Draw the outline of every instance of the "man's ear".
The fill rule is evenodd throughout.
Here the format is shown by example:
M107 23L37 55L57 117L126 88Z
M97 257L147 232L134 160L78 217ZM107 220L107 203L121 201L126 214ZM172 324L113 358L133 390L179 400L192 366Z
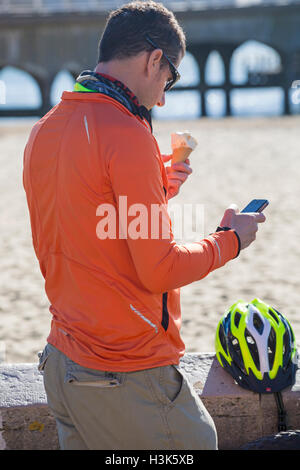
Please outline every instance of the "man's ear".
M147 66L148 72L151 73L156 72L160 66L161 59L163 55L163 53L161 49L154 49L150 54L148 57Z

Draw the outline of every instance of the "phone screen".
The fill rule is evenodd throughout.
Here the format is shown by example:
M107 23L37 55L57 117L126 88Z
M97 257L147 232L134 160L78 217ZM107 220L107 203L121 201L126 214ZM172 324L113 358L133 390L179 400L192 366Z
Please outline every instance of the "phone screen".
M255 199L251 201L241 212L253 213L258 212L262 212L269 203L269 201L265 199Z

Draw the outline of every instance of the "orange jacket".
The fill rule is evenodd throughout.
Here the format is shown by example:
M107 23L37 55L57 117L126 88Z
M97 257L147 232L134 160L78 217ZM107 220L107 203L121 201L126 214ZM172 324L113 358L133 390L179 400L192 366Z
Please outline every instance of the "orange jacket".
M237 255L239 242L233 231L215 233L201 241L179 245L174 240L168 214L164 187L168 185L166 173L157 143L147 124L110 97L96 93L64 92L60 103L56 106L34 126L25 149L23 179L29 209L34 247L45 282L45 290L51 305L52 322L48 341L76 362L90 368L115 371L130 371L177 363L185 351L180 335L181 314L180 309L180 287L199 280ZM126 199L128 210L128 233L137 220L136 207L148 208L146 217L150 234L152 205L162 208L163 219L170 238L133 238L124 232L119 236L121 206ZM108 213L104 208L112 208L116 215L116 238L99 239L99 229Z

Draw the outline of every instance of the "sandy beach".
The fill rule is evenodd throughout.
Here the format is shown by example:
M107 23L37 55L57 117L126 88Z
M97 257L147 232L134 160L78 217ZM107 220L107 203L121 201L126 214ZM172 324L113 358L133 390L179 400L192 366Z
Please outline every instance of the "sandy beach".
M257 296L287 316L293 327L298 345L300 346L300 246L298 238L300 231L299 207L300 203L300 115L291 117L206 119L191 121L154 121L154 132L163 153L170 153L170 132L189 129L200 143L190 158L193 173L182 187L180 194L171 202L179 204L202 204L204 212L204 235L213 232L218 225L227 206L235 202L241 210L252 198L268 198L271 204L266 210L267 222L260 226L256 242L221 269L210 274L207 278L182 288L182 336L188 352L214 352L214 338L216 326L221 315L238 299L250 301ZM1 232L0 261L0 362L37 362L37 352L44 347L50 326L49 302L44 292L44 283L32 245L29 217L22 180L23 152L32 124L23 122L9 125L0 122L0 228Z

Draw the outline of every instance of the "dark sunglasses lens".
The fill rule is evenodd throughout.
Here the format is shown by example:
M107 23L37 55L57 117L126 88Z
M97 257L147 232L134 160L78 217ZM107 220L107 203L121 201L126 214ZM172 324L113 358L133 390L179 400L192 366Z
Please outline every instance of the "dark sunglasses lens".
M174 80L171 80L167 82L165 86L164 91L168 91L169 90L173 87L174 83Z
M179 73L175 74L174 72L172 80L170 80L166 83L164 91L168 91L169 90L179 81L180 77Z

